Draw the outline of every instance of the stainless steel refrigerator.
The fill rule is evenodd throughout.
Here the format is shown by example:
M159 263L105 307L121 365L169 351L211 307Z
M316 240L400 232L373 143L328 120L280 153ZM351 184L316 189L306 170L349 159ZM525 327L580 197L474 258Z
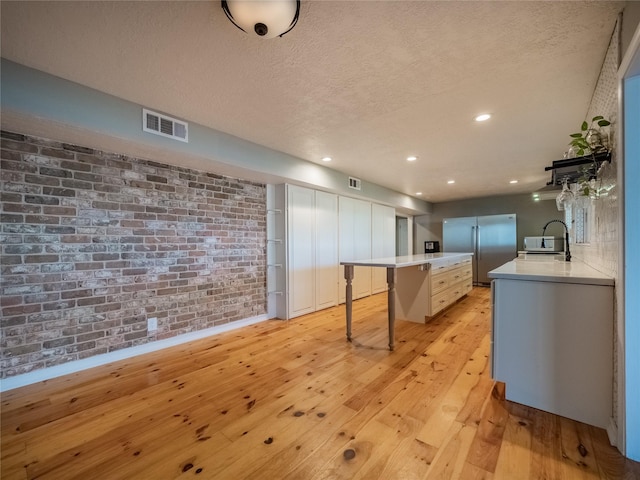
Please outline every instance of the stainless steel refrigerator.
M475 285L490 285L490 280L487 274L491 270L517 257L516 214L511 214L450 218L443 219L443 252L473 252L473 280Z

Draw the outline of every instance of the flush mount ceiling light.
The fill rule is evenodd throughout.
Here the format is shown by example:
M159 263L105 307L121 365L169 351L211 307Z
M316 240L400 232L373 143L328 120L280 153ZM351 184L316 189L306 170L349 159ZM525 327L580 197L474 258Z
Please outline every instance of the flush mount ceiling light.
M508 183L513 184L517 184L518 182L518 180L510 180L510 182Z
M225 13L234 25L246 33L253 34L263 38L273 38L277 36L281 37L292 29L298 21L300 6L300 0L221 0L221 6Z
M332 158L327 156L325 157L323 157L322 160L324 162L331 162L332 160Z
M448 180L447 183L450 184L454 184L455 182L455 180Z
M491 116L490 114L482 114L475 117L475 119L476 122L483 122L488 120L492 117Z
M410 162L416 161L417 160L417 156L408 156L406 160Z

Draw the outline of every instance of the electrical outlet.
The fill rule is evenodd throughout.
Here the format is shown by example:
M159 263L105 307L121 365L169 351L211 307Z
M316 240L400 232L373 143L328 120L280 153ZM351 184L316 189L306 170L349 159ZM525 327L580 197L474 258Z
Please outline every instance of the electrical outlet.
M147 330L150 331L154 331L158 329L157 317L152 317L150 318L148 318Z

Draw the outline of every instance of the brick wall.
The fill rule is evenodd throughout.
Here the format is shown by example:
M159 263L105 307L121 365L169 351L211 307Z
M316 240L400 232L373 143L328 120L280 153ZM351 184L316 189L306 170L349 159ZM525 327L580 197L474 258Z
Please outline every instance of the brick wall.
M1 378L255 316L266 313L266 193L264 185L120 155L9 132L2 132L2 162L0 192L2 205L1 232ZM158 330L147 332L147 317L158 318Z

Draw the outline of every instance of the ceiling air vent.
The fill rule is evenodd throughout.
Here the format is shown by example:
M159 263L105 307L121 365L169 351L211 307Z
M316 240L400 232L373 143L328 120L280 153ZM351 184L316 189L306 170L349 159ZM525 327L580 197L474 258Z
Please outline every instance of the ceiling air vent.
M166 137L185 142L188 142L188 124L185 122L147 109L143 109L143 131Z
M349 177L349 188L351 188L357 190L361 190L361 179L360 179L353 177Z

